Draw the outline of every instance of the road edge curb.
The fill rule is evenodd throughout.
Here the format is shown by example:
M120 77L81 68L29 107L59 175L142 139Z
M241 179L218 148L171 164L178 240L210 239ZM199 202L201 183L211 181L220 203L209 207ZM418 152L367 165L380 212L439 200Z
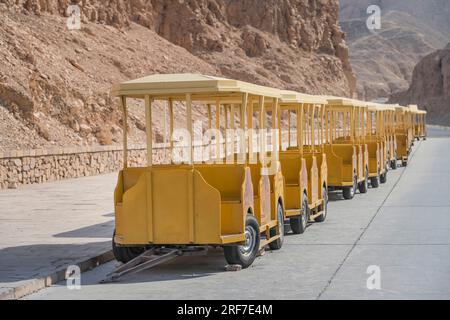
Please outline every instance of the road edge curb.
M66 274L67 266L58 269L47 275L32 279L22 281L19 286L8 288L7 286L5 292L0 292L0 300L16 300L41 290L66 279ZM111 250L109 250L98 255L72 264L77 265L83 273L84 272L90 270L103 264L113 260L114 256Z

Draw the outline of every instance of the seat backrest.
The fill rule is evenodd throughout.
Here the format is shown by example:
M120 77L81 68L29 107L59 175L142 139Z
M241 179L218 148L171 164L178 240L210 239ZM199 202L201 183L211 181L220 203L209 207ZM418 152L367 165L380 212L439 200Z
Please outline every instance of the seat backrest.
M299 175L301 171L302 163L302 159L301 155L297 152L281 152L280 155L280 162L282 171L287 185L294 185L299 184Z
M139 167L141 168L127 168L123 170L123 180L124 192L128 190L134 186L137 182L140 176L145 172L147 168L143 167Z
M333 152L338 156L342 158L344 162L351 162L354 154L354 149L352 145L333 145Z
M250 169L252 182L253 186L254 196L259 196L259 184L261 176L261 170L262 166L259 160L257 164L248 164L248 166Z
M194 169L200 173L207 183L219 191L221 195L222 199L241 199L242 186L245 176L245 165L204 165L195 165Z

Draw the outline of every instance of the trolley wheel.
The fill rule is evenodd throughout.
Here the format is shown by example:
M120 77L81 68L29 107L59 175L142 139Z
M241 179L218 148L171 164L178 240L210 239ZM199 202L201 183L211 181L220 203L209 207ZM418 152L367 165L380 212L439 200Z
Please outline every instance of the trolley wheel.
M324 202L322 209L322 214L319 216L315 218L315 222L319 222L320 223L325 221L327 216L328 206L328 192L326 187L323 187L322 196L322 198Z
M303 200L302 209L302 214L299 216L290 218L290 222L291 230L292 230L294 234L302 234L305 232L309 218L309 208L308 201L306 195L305 195Z
M280 238L276 240L269 243L269 248L272 250L277 250L281 249L282 245L283 245L285 232L284 223L284 217L283 210L280 204L278 204L277 208L277 212L278 224L277 228L272 228L270 231L270 237L273 237L279 234Z
M358 188L361 194L364 194L368 192L368 188L369 178L368 170L366 168L365 180L363 182L359 183Z
M243 269L249 267L253 263L256 258L259 251L260 241L260 234L259 225L256 219L253 215L249 214L246 216L245 235L246 240L244 244L238 245L224 246L224 253L226 261L230 264L234 264L241 265Z
M353 199L355 195L357 187L358 187L357 178L355 175L353 185L352 187L344 187L342 191L343 191L343 195L344 199L349 200Z
M396 170L397 168L397 160L393 160L391 161L390 162L390 166L392 170Z
M372 188L378 188L379 186L380 181L380 177L379 173L376 177L372 177L371 180L371 184Z
M387 170L385 173L380 176L380 182L381 184L385 184L387 181L387 173L388 175Z
M408 163L408 161L406 160L402 160L402 165L403 167L407 167Z
M114 231L112 241L112 248L113 254L117 261L124 263L126 263L132 260L142 254L146 249L143 247L125 247L117 246L114 240L115 233L115 229Z

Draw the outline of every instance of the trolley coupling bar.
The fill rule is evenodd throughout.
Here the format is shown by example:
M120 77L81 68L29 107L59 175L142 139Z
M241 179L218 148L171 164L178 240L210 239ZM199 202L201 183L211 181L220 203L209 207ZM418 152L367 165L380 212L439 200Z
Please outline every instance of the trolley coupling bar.
M126 275L139 272L148 269L152 268L160 264L165 263L178 257L185 255L205 255L207 251L207 248L202 248L196 247L194 248L188 248L184 249L176 248L153 248L146 251L137 257L125 264L119 267L113 272L107 275L106 279L102 280L101 283L113 282Z

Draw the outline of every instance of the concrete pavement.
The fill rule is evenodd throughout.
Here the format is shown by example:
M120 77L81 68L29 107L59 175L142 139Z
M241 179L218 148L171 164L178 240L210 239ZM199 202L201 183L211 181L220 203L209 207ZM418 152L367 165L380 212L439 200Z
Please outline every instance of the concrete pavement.
M113 191L117 175L110 174L100 176L69 180L28 186L13 190L4 190L0 192L0 298L16 298L35 290L39 289L63 275L67 266L82 262L88 267L90 259L98 257L105 260L109 256L103 254L111 250L111 237L114 226L113 203Z
M27 299L348 299L450 299L450 165L450 139L445 133L438 137L417 144L409 167L389 172L388 182L379 189L370 189L367 195L357 195L353 201L342 201L339 196L332 193L327 222L320 224L312 224L303 236L288 235L281 251L269 252L264 256L257 259L251 268L238 272L224 272L225 263L222 252L218 249L203 257L184 257L153 269L126 277L120 283L106 284L97 283L116 267L114 261L82 274L82 290L68 290L63 282L27 297ZM370 267L378 268L380 289L369 290L367 286L368 277L373 278L367 272Z

